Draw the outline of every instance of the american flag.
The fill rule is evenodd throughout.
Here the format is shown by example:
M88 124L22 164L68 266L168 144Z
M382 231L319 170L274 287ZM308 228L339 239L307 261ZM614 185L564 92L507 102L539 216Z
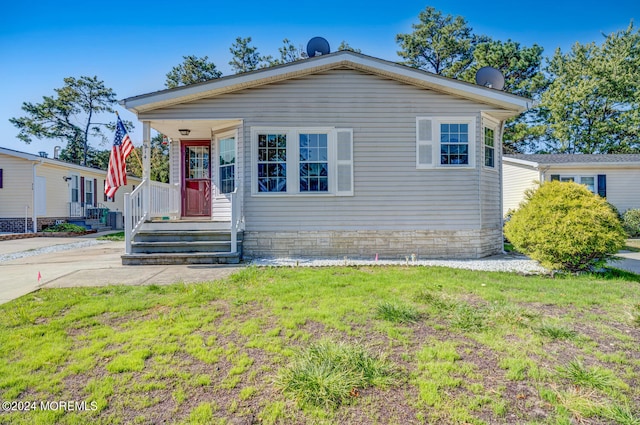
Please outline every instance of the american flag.
M107 178L105 184L105 194L109 197L113 197L119 187L127 184L126 173L126 159L130 154L133 149L131 140L119 116L118 115L115 137L110 156L107 174Z

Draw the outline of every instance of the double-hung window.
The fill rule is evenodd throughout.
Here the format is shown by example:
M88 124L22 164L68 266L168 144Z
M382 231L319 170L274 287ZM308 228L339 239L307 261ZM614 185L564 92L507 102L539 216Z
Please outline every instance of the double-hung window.
M484 165L487 167L495 168L495 130L488 127L484 127L483 144L484 142Z
M287 133L262 133L258 135L258 160L257 164L258 176L258 192L266 193L281 192L287 193Z
M220 193L226 194L235 191L235 164L236 160L235 145L235 137L229 137L220 140L219 143L219 187Z
M254 161L252 166L254 170L253 195L303 195L316 196L320 195L349 196L353 195L353 158L352 129L318 128L304 128L271 129L256 129L252 131Z
M416 117L416 165L417 169L441 168L475 168L476 121L475 117Z
M316 134L299 133L299 188L300 192L329 192L329 180L328 176L329 172L328 151L328 134L324 133Z

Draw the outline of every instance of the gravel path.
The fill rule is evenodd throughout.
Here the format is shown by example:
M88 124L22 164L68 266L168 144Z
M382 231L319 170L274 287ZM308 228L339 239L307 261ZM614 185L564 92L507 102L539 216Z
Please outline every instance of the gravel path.
M84 248L104 243L108 243L110 241L100 241L93 239L85 241L56 245L12 253L0 255L0 262L10 261L22 258L44 254L80 248Z
M350 266L389 266L393 265L398 266L438 266L471 270L486 271L514 272L525 274L543 274L549 272L536 262L523 256L512 255L508 254L473 260L413 260L410 258L404 261L382 260L378 261L372 260L359 260L346 258L342 260L330 259L291 258L269 259L255 259L250 262L251 265L261 266L292 267L296 266L305 267Z

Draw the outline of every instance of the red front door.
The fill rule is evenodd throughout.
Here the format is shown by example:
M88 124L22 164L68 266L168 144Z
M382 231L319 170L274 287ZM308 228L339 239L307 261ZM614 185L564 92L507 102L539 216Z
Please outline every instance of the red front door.
M187 142L182 142L183 170L182 174L183 178L182 185L182 217L206 217L211 215L211 175L210 152L210 141L189 141Z

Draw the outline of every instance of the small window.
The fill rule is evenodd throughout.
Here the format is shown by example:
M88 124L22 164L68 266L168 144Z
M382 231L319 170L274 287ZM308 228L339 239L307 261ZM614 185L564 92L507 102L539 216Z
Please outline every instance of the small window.
M287 187L286 183L287 177L287 134L258 134L258 159L257 163L258 171L258 192L287 192Z
M495 167L495 133L493 129L485 126L484 131L484 165L487 167Z
M236 159L235 146L235 138L229 138L221 139L219 143L219 185L220 193L232 193L235 189L235 163Z

